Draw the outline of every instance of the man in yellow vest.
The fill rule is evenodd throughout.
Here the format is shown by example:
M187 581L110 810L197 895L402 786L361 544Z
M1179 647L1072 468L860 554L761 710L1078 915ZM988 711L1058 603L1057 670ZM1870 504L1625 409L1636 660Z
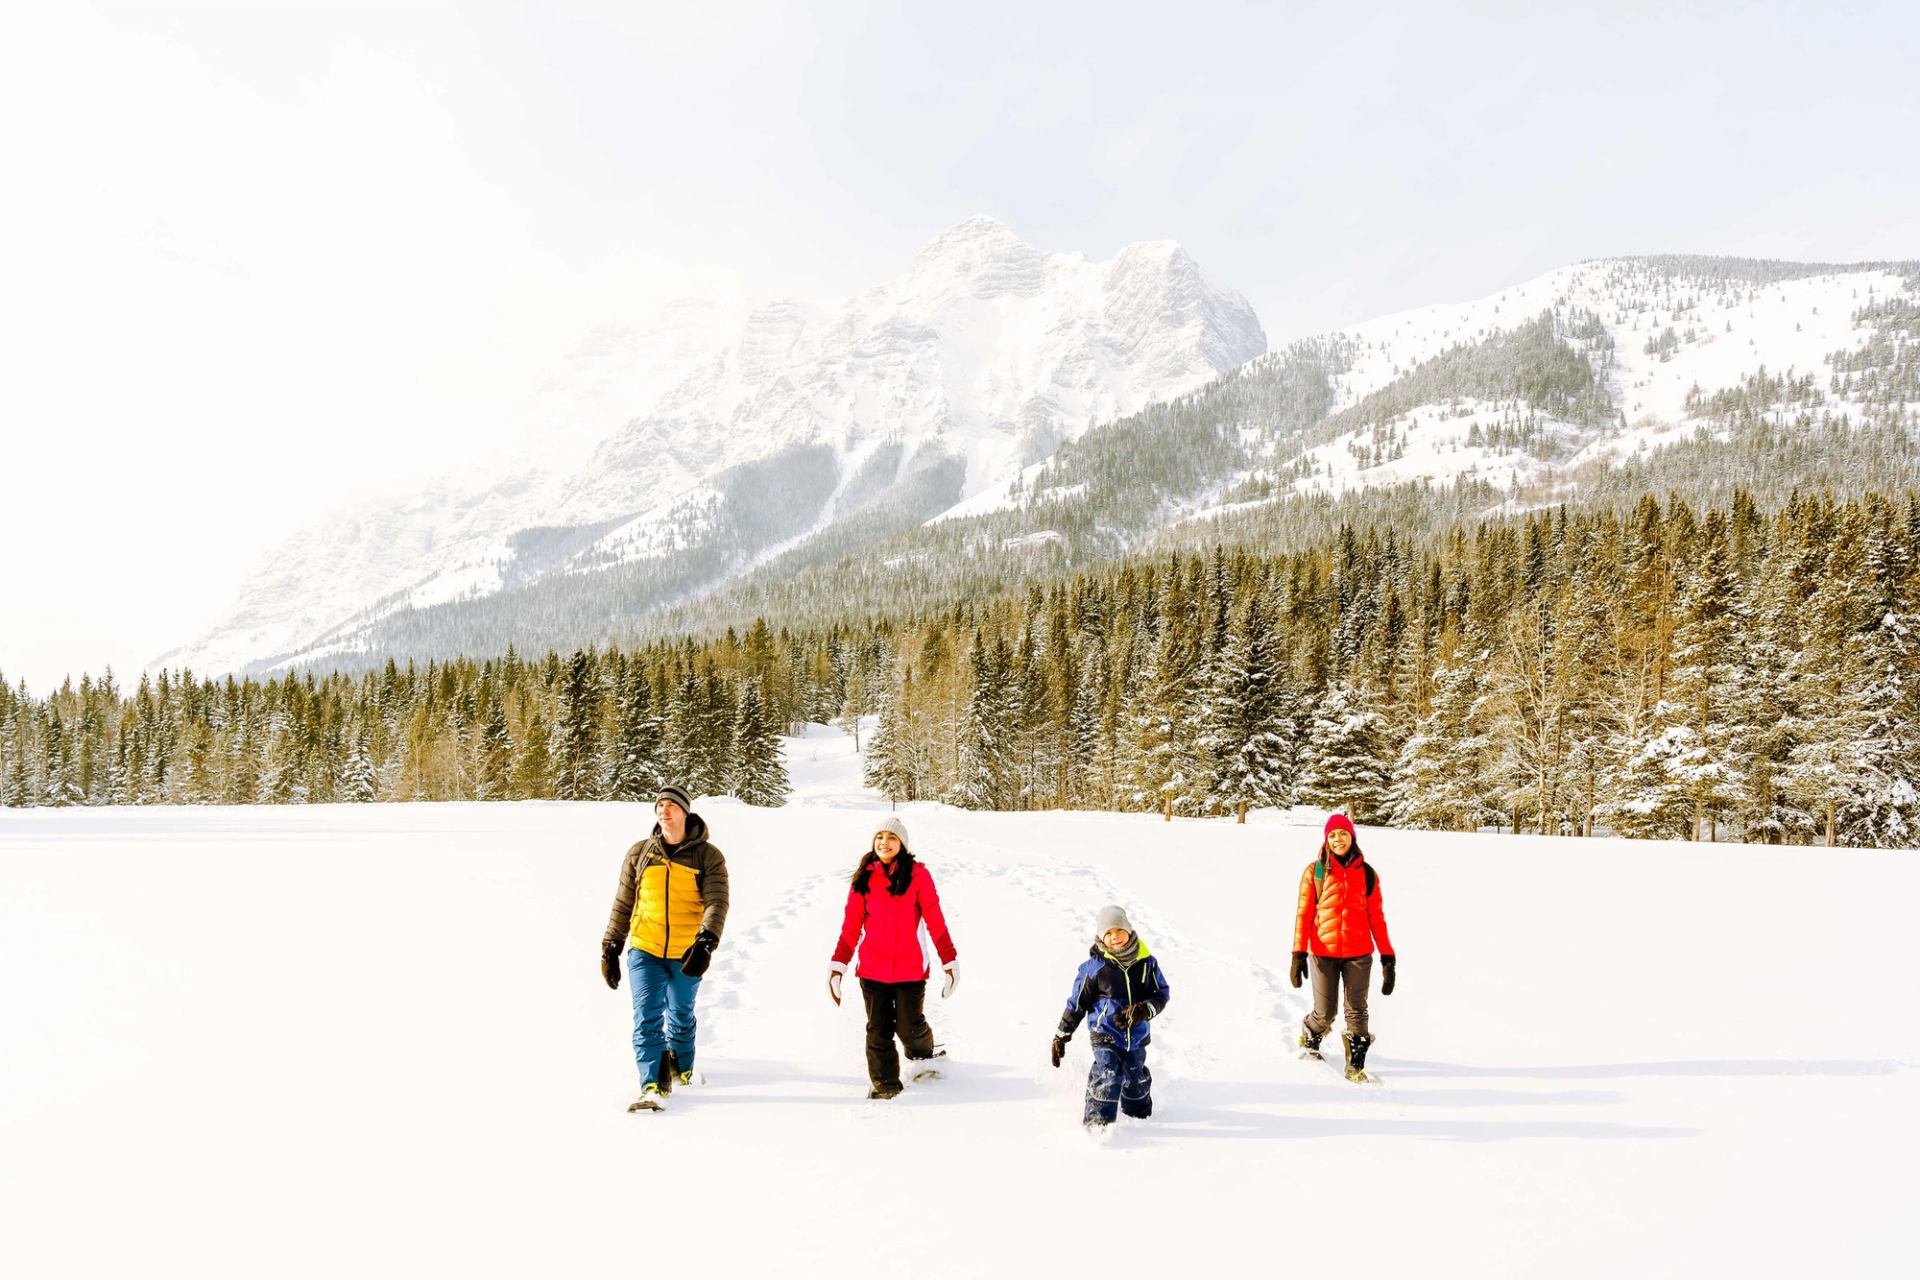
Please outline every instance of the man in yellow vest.
M629 1111L658 1111L675 1083L690 1083L694 1077L696 993L724 927L729 901L728 871L722 851L708 841L705 821L692 811L686 790L670 784L659 789L655 807L657 821L650 836L627 850L602 949L602 975L610 988L618 988L624 947L633 1009L633 1043L643 1091Z

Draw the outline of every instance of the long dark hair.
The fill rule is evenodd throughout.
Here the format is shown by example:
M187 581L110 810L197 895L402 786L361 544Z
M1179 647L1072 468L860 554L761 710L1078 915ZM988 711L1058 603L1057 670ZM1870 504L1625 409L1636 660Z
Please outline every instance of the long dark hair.
M904 846L886 870L888 891L895 896L903 895L910 886L915 860ZM869 874L875 867L883 865L877 854L869 850L862 857L850 881L854 891L863 894L867 892L869 881Z

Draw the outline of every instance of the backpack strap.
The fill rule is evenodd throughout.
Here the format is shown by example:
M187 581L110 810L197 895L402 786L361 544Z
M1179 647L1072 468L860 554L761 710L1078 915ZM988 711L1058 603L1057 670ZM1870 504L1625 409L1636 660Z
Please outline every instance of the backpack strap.
M1373 896L1377 889L1377 874L1371 864L1363 862L1365 892L1367 897Z

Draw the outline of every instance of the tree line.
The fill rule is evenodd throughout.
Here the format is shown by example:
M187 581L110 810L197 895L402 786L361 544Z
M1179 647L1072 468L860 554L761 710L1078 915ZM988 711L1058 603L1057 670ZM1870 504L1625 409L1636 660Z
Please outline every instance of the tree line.
M1410 537L1389 525L1346 524L1317 544L1281 554L1226 547L1120 560L933 610L807 631L751 627L644 646L387 667L378 671L216 681L162 673L127 694L109 673L38 699L0 683L0 799L9 804L220 803L451 799L644 799L669 776L696 792L777 804L788 791L775 737L808 721L836 719L861 733L868 781L895 800L939 799L977 809L1090 808L1241 817L1252 807L1309 803L1404 827L1910 846L1920 839L1920 496L1796 494L1770 512L1742 491L1718 508L1645 498L1624 511L1549 508Z

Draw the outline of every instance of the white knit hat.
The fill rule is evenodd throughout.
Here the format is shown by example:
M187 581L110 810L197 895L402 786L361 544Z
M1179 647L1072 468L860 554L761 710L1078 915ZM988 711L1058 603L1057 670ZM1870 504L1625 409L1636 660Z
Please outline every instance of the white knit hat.
M897 836L903 847L907 847L909 843L906 827L902 819L894 814L889 814L878 823L874 829L873 835L877 835L883 832L889 832Z
M1114 928L1121 928L1132 934L1134 930L1123 908L1117 905L1109 905L1103 907L1096 913L1095 939L1104 938L1105 933Z

